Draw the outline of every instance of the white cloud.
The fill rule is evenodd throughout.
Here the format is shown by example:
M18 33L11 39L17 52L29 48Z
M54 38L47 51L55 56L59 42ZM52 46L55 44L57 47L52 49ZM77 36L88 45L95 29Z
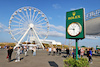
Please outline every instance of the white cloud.
M64 33L65 29L63 26L56 26L52 24L49 24L50 28L51 28L55 29L59 31L63 31Z
M53 4L52 7L56 9L58 9L62 7L58 4Z
M65 33L64 35L65 31L65 28L62 26L56 26L52 24L49 24L50 28L48 35L48 36L59 37L65 37ZM42 36L47 35L47 31L46 30L38 32L38 34Z
M2 31L3 27L3 26L0 22L0 33Z
M7 32L8 32L8 30L7 26L3 25L5 24L0 23L0 32L4 31Z
M65 34L55 31L50 31L49 34L49 36L61 37L65 37Z
M49 31L48 36L59 37L65 37L65 34L55 31ZM38 33L40 34L38 35L43 36L47 35L46 31L42 31Z
M9 32L9 29L4 29L5 32Z
M2 30L3 26L0 22L0 27Z

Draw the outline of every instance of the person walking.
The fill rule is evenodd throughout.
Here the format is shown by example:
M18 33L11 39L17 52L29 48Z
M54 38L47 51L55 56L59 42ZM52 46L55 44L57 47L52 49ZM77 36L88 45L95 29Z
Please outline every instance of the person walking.
M66 51L67 57L69 57L69 48L67 48Z
M76 48L74 47L72 54L73 54L73 58L77 57L76 56Z
M89 51L89 61L92 65L93 62L92 61L92 47Z
M21 50L23 55L24 53L24 47L22 45L22 49Z
M89 53L89 49L87 49L87 54L88 60L90 63Z
M8 50L8 54L9 58L8 56L8 61L11 62L11 58L13 50L13 47L10 46Z
M61 54L61 48L58 49L59 57Z
M17 54L16 52L16 58L15 62L19 62L20 60L20 51L21 53L20 47L17 47L17 52L16 50Z
M58 54L58 50L59 50L57 46L56 51L57 56Z
M79 47L78 52L79 57L80 59L80 55L81 51Z
M54 56L56 52L56 48L54 46L53 51L53 56Z
M33 56L36 56L36 46L34 46L33 49Z
M49 49L49 54L47 55L50 55L52 50L52 48L51 47L47 48Z
M25 47L24 52L25 52L25 56L27 56L27 47Z
M6 49L7 51L7 55L6 59L10 58L9 57L8 53L9 47L7 45Z
M80 52L81 58L82 58L84 54L84 48L81 48L81 54Z

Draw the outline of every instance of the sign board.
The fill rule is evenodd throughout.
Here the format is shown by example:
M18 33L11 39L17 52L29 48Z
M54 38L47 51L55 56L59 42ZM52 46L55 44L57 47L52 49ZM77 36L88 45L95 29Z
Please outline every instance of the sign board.
M84 21L85 23L84 16L84 9L82 8L80 9L75 10L67 12L66 13L66 38L69 39L84 39L85 37L85 26Z

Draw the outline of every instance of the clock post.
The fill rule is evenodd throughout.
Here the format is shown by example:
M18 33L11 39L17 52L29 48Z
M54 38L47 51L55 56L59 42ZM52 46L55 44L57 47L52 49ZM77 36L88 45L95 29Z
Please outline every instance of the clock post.
M66 39L75 39L76 41L76 60L78 60L78 40L80 39L84 39L85 37L85 25L84 21L85 23L84 16L85 16L84 13L84 8L80 8L82 9L73 10L73 11L66 12Z

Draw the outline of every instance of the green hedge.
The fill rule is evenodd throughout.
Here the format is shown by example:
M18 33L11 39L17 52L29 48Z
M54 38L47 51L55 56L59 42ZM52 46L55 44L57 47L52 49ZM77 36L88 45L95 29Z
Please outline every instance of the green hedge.
M85 58L78 58L78 60L74 59L71 57L70 57L65 60L64 61L64 67L89 67L89 63L87 59Z

